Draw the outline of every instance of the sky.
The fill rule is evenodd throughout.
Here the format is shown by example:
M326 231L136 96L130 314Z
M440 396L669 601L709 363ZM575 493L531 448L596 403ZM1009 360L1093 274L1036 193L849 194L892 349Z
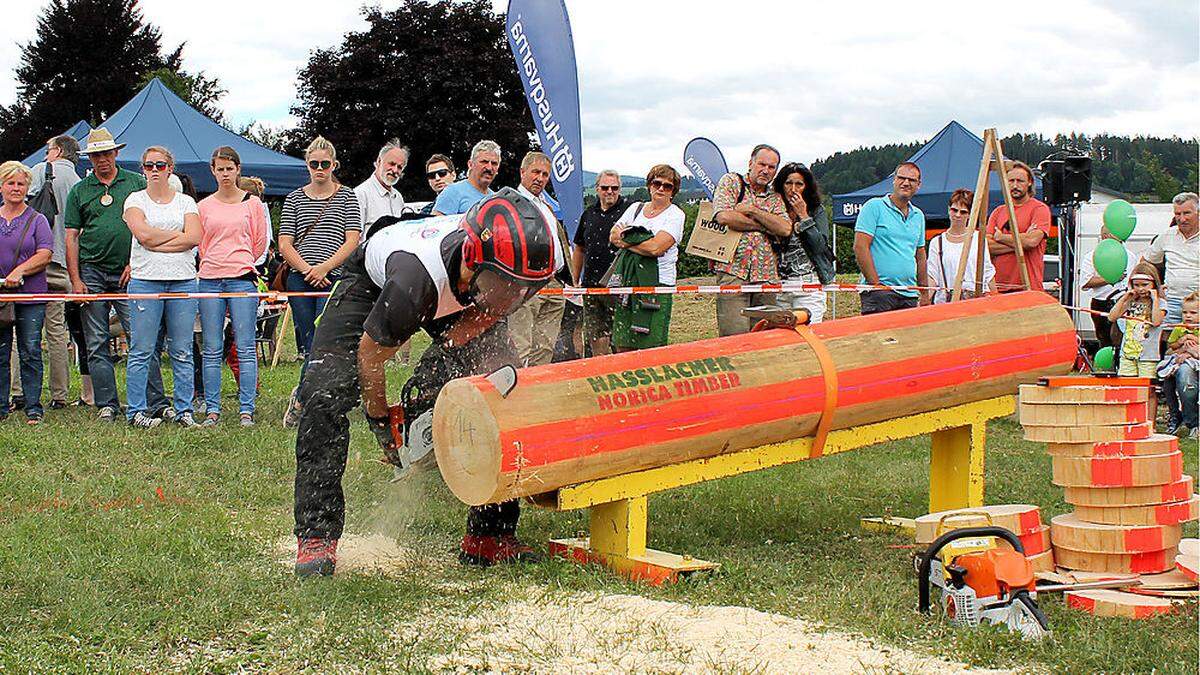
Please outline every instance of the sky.
M1059 0L988 2L761 1L756 3L568 0L579 70L585 169L613 168L636 176L658 161L680 165L684 144L694 136L708 136L721 147L732 167L740 165L753 145L764 141L780 147L786 159L807 162L855 147L928 139L952 119L980 134L988 126L1002 133L1075 131L1200 137L1200 9L1196 0ZM173 0L141 0L144 16L161 29L167 48L186 40L185 67L217 76L228 92L221 104L235 126L253 120L273 125L290 125L296 74L312 49L337 45L344 33L365 28L355 0L208 0L202 3ZM10 103L16 95L12 73L20 45L32 40L43 2L9 2L0 25L0 102ZM493 0L502 12L507 0ZM398 2L379 2L386 10Z

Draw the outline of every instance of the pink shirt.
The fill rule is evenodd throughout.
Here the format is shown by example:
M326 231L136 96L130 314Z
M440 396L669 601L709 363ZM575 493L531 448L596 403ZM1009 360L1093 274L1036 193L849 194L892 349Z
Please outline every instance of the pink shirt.
M268 232L262 202L255 196L236 204L227 204L218 200L215 194L200 201L198 206L202 229L202 237L198 248L200 258L199 277L206 279L233 278L241 276L253 270L255 262L261 257L267 246Z

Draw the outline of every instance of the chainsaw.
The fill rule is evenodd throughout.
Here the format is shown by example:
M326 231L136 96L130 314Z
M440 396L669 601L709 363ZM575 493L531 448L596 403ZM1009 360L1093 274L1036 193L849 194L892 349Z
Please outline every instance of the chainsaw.
M1024 548L1016 535L1004 528L992 526L966 528L949 532L936 538L918 558L919 611L927 614L930 610L930 585L940 588L943 613L953 624L973 627L985 622L1006 627L1021 634L1026 639L1038 640L1049 635L1049 625L1045 615L1035 602L1036 584L1032 566L1024 554ZM999 538L1012 545L1013 551L1001 548Z

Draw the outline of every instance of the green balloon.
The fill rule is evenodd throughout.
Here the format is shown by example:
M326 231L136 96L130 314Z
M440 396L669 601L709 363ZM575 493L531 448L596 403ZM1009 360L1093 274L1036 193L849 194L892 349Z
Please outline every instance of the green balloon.
M1126 241L1133 232L1137 222L1137 217L1134 207L1124 199L1117 199L1107 205L1103 214L1103 221L1109 232L1120 241Z
M1128 261L1128 254L1121 242L1111 239L1104 239L1099 242L1093 254L1093 260L1096 273L1111 284L1120 281L1124 276Z
M1095 371L1112 371L1114 364L1114 349L1110 346L1100 349L1096 354L1093 361Z

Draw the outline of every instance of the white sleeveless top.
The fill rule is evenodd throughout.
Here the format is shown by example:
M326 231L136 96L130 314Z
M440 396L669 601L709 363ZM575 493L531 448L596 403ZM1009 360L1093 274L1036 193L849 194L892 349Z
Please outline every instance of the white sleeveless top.
M441 245L445 238L458 230L462 215L452 215L406 222L399 222L387 227L370 237L365 246L365 266L369 277L381 289L386 281L386 262L392 254L399 251L410 253L418 258L438 290L438 304L435 319L462 311L465 307L459 303L450 286L449 274L441 254Z

